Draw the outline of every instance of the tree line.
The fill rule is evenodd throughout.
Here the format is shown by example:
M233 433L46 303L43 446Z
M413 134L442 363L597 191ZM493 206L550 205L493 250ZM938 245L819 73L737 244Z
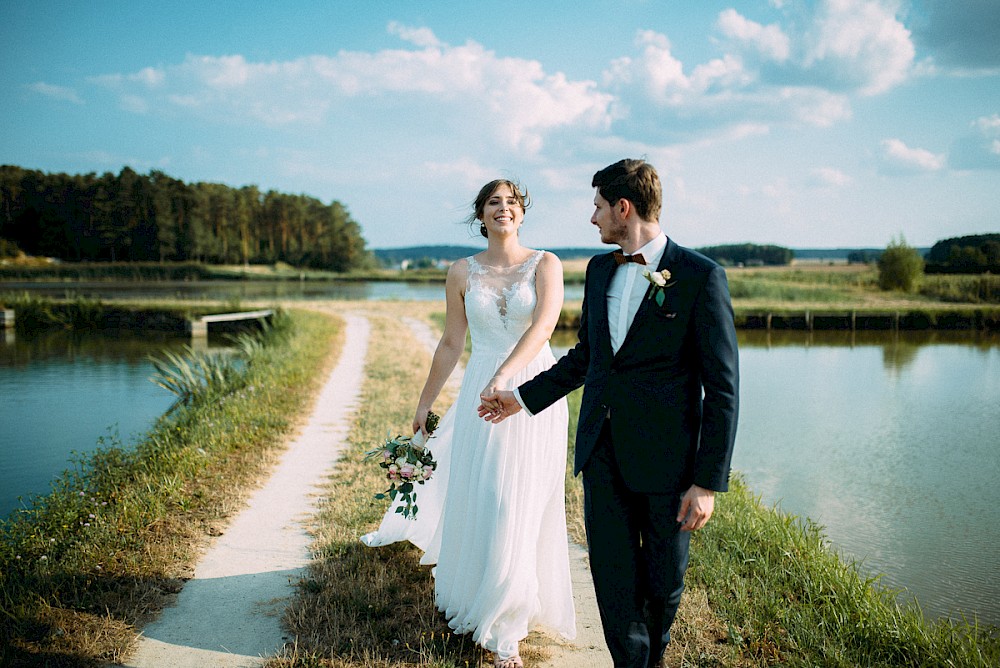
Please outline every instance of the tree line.
M926 257L928 273L1000 273L1000 233L970 235L940 240L932 246Z
M358 226L344 205L335 200L328 205L310 196L260 191L256 185L233 188L219 183L186 183L154 169L144 176L125 166L119 173L72 175L28 170L15 166L0 166L0 247L9 254L15 247L28 254L57 258L64 261L167 262L193 261L214 264L272 264L280 261L298 267L342 271L366 266L372 261Z
M746 243L742 244L725 245L704 247L696 250L725 266L786 265L790 264L794 256L794 252L789 248L773 245L763 245Z

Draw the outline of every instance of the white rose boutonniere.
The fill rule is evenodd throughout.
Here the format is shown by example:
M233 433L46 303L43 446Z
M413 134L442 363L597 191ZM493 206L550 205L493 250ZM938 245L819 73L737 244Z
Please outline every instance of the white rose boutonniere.
M665 300L665 289L674 285L675 282L671 282L671 272L666 269L656 272L651 272L647 270L643 272L643 276L651 283L652 287L649 297L655 300L658 306L662 306Z

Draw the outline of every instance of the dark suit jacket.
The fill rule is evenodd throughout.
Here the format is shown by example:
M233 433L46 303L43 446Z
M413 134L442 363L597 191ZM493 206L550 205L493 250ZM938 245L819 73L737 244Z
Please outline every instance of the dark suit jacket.
M584 470L609 410L616 461L627 486L639 493L683 493L692 483L711 490L726 491L738 416L738 354L733 315L725 272L717 263L668 239L658 270L668 269L672 275L661 307L647 293L618 353L612 354L606 295L616 265L611 253L595 256L588 264L578 344L551 368L518 387L522 401L534 415L583 384L584 388L576 441L575 473Z

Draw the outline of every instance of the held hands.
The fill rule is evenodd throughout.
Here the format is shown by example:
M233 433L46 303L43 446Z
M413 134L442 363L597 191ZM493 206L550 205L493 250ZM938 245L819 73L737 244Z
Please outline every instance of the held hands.
M676 521L681 523L681 531L694 531L700 529L707 523L714 511L714 499L715 491L692 485L682 497Z
M521 410L521 406L516 399L513 392L508 390L495 390L488 395L485 390L481 397L481 404L478 409L478 415L485 420L496 424L513 415Z

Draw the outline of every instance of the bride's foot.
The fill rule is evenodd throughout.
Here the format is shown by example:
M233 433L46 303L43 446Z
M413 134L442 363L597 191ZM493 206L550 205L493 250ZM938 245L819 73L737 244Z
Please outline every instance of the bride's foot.
M520 656L516 655L502 660L499 655L495 655L494 668L523 668L523 662Z

